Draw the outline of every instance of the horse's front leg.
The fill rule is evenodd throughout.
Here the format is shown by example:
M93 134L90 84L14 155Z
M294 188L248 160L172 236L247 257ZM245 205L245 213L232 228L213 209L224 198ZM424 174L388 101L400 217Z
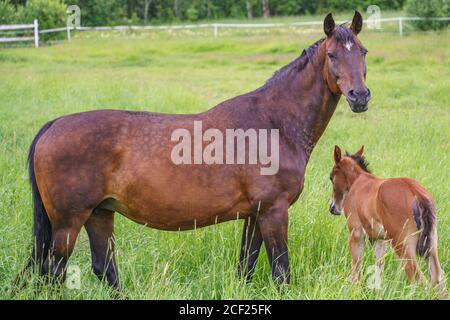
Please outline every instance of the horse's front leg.
M251 280L257 260L262 242L262 238L260 230L255 217L249 217L245 220L242 239L240 258L239 261L239 267L238 272L240 277L244 277L247 282Z
M271 267L273 280L280 284L290 284L290 271L288 253L288 210L289 202L285 199L275 201L277 202L265 212L259 215L257 220L260 230L264 242Z
M364 251L364 244L365 238L363 230L361 226L360 228L355 228L350 230L349 245L352 257L352 282L355 284L359 283L361 265L363 257Z

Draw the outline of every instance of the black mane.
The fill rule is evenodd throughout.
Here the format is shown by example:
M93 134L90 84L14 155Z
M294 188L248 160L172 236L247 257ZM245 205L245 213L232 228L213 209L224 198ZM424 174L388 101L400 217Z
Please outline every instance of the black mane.
M274 73L271 78L268 79L263 87L268 86L276 82L292 71L298 72L304 69L316 51L319 46L326 38L322 38L309 47L303 50L302 54L294 60L281 68Z
M371 173L371 170L367 167L369 166L369 162L366 160L364 156L355 155L351 155L350 153L346 151L346 156L349 157L355 161L360 167L362 169L366 172Z
M293 71L298 72L304 69L315 53L320 45L326 38L321 38L309 47L303 50L301 55L291 62L278 70L269 78L261 88L256 90L257 91L272 85L278 82L278 80L282 79ZM354 34L352 30L346 27L342 23L342 25L336 27L333 33L334 40L340 43L354 42Z

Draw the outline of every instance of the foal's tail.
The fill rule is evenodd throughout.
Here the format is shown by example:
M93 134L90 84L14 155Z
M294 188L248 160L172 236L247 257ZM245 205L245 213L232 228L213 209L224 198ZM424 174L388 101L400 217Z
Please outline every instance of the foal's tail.
M433 234L433 230L435 226L436 214L435 208L434 204L432 200L423 196L417 196L413 203L413 213L414 217L418 230L422 230L421 231L416 249L418 254L422 256L427 257L430 251L433 240L432 238Z

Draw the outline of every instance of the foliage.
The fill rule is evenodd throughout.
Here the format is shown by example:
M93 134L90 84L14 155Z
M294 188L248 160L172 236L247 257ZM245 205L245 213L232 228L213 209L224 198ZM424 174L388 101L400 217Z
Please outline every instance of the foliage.
M262 0L51 0L0 0L0 21L10 22L12 17L17 18L12 12L14 6L19 13L29 2L34 11L41 11L41 15L44 20L50 19L44 14L50 10L60 10L61 1L64 1L66 6L76 4L81 8L81 25L91 26L112 25L138 23L163 23L181 21L195 21L207 19L238 18L243 18L248 16L247 5L251 8L252 16L256 18L263 16ZM275 16L289 16L330 12L350 11L357 9L364 12L368 5L376 4L383 10L401 10L406 0L281 0L269 0L270 15ZM432 0L428 1L410 0L409 9L412 15L448 15L449 0ZM42 21L42 25L53 24L53 17L50 22ZM434 23L428 24L433 26L438 24Z
M413 16L426 17L448 17L450 10L450 0L430 0L426 1L418 0L408 0L406 5L406 9L409 15ZM435 30L444 28L448 26L449 22L447 21L435 21L430 20L426 21L416 21L412 23L417 29L422 30Z
M12 24L16 22L17 20L17 14L15 8L13 4L6 0L0 0L0 24Z
M38 19L40 29L47 29L60 27L66 25L66 6L62 1L58 0L28 0L26 4L19 12L20 20L25 23L32 23L34 19Z

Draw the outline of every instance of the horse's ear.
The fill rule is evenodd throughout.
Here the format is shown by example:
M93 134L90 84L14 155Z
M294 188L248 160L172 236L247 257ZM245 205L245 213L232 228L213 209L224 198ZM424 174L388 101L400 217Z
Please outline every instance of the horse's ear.
M360 146L362 147L357 151L355 155L357 156L361 156L359 157L363 156L364 150L364 146Z
M333 18L331 13L328 13L324 20L324 30L325 34L329 37L331 36L335 28L335 22Z
M342 153L340 148L338 147L340 146L335 145L334 152L334 160L336 164L340 162L341 160Z
M363 19L361 15L358 11L355 11L355 12L350 28L356 35L359 34L362 28L363 24Z

